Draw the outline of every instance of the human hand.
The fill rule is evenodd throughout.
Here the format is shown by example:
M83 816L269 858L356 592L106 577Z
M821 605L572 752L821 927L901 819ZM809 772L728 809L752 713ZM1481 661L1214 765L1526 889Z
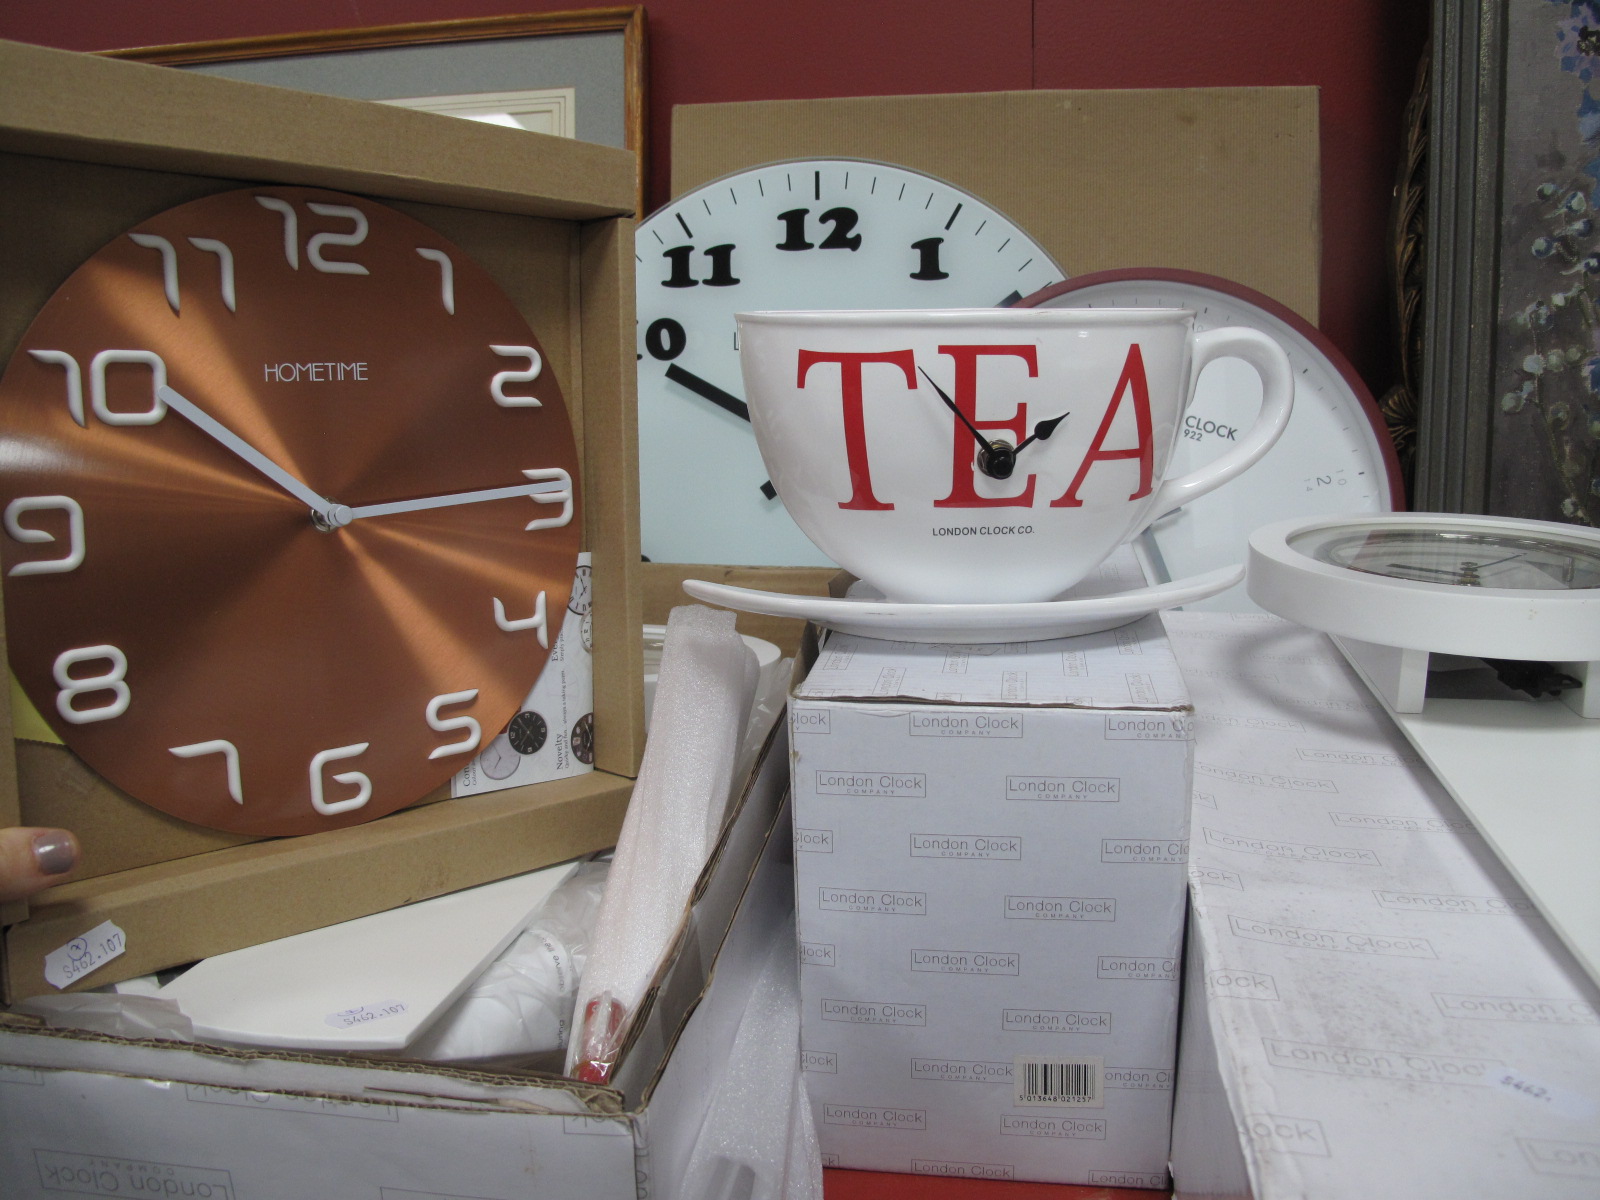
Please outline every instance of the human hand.
M67 830L30 827L0 827L0 902L24 899L52 885L66 881L79 863L80 851L76 837Z

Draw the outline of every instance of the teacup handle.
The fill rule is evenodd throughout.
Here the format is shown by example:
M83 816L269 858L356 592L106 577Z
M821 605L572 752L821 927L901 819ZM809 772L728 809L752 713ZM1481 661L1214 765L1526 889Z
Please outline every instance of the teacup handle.
M1185 406L1186 411L1203 368L1214 360L1226 357L1238 357L1255 369L1263 384L1263 397L1255 423L1233 448L1204 466L1179 478L1164 481L1148 511L1152 521L1224 484L1261 459L1283 433L1290 415L1294 396L1293 370L1283 349L1267 335L1248 328L1230 327L1197 333L1194 338L1192 365Z

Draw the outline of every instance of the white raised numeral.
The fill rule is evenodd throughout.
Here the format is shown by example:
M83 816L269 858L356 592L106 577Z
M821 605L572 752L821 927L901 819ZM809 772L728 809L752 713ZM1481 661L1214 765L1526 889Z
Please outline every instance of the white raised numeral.
M453 284L453 262L445 251L426 247L417 247L416 252L419 256L434 262L438 265L441 275L441 297L443 306L448 314L455 315L455 302Z
M84 520L82 508L73 498L63 495L18 497L8 505L4 514L4 526L11 537L22 543L48 543L56 540L54 535L46 531L22 526L19 519L25 512L58 509L67 513L69 549L61 558L21 562L13 566L7 574L15 576L73 571L83 563L85 552Z
M368 221L364 213L352 206L308 202L307 207L316 214L350 220L354 227L350 233L321 232L311 237L307 244L307 259L316 270L326 273L361 275L369 274L368 268L358 263L340 260L327 260L322 255L323 246L355 246L364 241L368 233Z
M189 241L196 249L216 255L219 260L219 280L221 296L229 312L236 311L235 276L234 260L231 250L226 243L211 238L189 237Z
M333 774L334 782L357 788L357 794L347 799L329 802L324 799L323 769L328 763L358 756L368 749L370 743L359 743L322 751L314 756L310 765L310 780L312 803L315 810L324 815L332 816L364 806L372 795L371 779L362 772L352 771Z
M542 402L532 395L507 395L504 389L507 384L530 382L538 377L542 370L542 358L536 349L527 346L491 345L490 349L496 354L505 357L518 357L528 359L529 367L524 370L508 370L499 372L492 377L490 391L496 403L508 407L542 407Z
M276 197L259 195L255 197L258 204L281 215L283 222L283 246L288 265L295 270L299 270L299 255L297 215L290 203Z
M67 401L70 415L78 425L86 427L86 419L82 392L81 369L75 358L67 352L47 349L32 349L28 353L38 361L61 366L66 372Z
M182 746L169 748L171 754L186 759L211 754L221 754L225 757L227 785L230 797L237 804L243 804L240 758L237 748L229 741L221 738Z
M115 646L103 644L64 651L56 658L53 668L54 679L60 689L56 701L57 712L69 723L79 725L113 718L122 715L130 705L131 693L125 679L128 664L124 653ZM84 709L75 708L74 701L78 696L108 690L113 696L108 703ZM98 674L73 676L72 667L97 660L107 661L111 668Z
M98 352L91 361L90 378L91 407L104 423L115 425L150 425L159 422L166 414L166 407L159 397L159 390L168 384L164 361L151 351L109 349ZM151 407L147 410L124 412L111 410L107 404L105 375L107 366L116 363L128 363L148 366L151 371Z
M545 591L541 590L537 595L533 614L529 617L517 619L508 618L504 603L497 597L492 598L495 619L499 628L508 632L515 632L531 628L535 629L540 647L548 649L548 632L546 612L547 604Z
M563 509L557 517L537 518L525 526L525 530L529 531L566 526L573 517L572 482L568 472L560 467L522 471L525 476L535 482L558 482L563 485L561 489L531 494L531 499L540 504L560 503Z
M478 721L472 717L464 714L451 717L442 717L440 711L444 708L469 703L475 700L478 694L476 689L438 695L431 699L426 706L426 719L429 726L439 732L465 731L465 735L459 741L435 748L428 756L430 760L477 750L481 740L481 727Z
M180 310L179 284L175 250L171 242L165 238L157 235L133 232L128 234L129 238L139 246L159 251L161 257L165 295L168 303L174 314L178 314Z

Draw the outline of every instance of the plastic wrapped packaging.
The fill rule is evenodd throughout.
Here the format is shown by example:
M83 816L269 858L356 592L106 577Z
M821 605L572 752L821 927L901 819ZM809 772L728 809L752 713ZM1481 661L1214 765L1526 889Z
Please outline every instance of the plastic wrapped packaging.
M434 1062L521 1060L546 1053L563 1051L569 1040L577 986L588 957L589 943L610 865L606 861L585 862L549 896L527 927L450 1008L406 1047L399 1057Z
M697 1138L684 1174L683 1194L711 1200L822 1200L821 1155L799 1061L800 1003L796 944L791 936L774 941L739 1026L723 1078Z

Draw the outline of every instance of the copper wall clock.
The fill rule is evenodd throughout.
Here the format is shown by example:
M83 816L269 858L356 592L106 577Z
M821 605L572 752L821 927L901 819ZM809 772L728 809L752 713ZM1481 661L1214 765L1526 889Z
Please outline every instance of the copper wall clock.
M39 312L0 377L0 540L10 664L32 702L68 746L107 781L160 810L208 827L255 834L296 834L360 823L414 802L445 781L506 725L540 673L568 606L581 529L575 441L562 393L535 333L490 275L427 225L368 199L308 188L264 187L220 193L161 212L103 247L69 277Z

